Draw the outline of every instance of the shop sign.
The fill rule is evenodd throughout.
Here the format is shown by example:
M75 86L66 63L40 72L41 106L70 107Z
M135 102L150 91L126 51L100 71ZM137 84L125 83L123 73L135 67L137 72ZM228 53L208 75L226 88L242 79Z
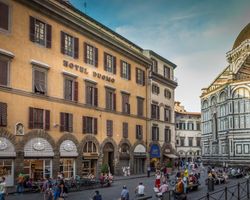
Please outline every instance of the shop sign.
M170 149L165 149L165 153L170 153L171 152Z
M70 62L66 60L63 60L63 66L68 68L73 69L82 73L87 74L85 75L89 74L89 73L86 67L83 67L76 64ZM92 75L93 77L101 79L108 82L114 83L115 81L115 79L111 77L100 73L95 71L93 71Z
M160 150L158 145L154 144L151 146L150 153L150 157L153 158L159 158L160 156Z

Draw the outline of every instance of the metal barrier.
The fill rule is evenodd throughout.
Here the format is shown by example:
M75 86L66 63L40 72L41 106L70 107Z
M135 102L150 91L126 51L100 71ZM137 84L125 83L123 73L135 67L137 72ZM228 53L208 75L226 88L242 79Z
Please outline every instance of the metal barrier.
M197 199L198 200L239 200L250 199L250 192L249 183L249 179L246 180L246 181L239 183L238 184L226 187L223 189L208 193L204 196Z

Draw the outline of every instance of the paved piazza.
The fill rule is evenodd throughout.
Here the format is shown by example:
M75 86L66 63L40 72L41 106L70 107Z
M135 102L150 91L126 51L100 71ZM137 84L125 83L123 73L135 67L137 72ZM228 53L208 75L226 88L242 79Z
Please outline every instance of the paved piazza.
M118 200L123 185L127 185L128 188L130 192L130 199L133 200L135 196L134 193L135 188L139 182L143 182L146 188L146 194L151 195L154 197L151 199L156 199L153 190L154 181L154 177L149 177L151 178L141 178L125 180L116 181L113 183L111 187L98 189L100 192L103 198L103 200ZM198 190L199 191L195 191L188 193L188 199L196 199L205 195L206 195L207 190L207 186L205 184L205 180L207 176L206 174L201 174L200 183L201 181L201 185ZM91 190L87 190L79 192L75 192L69 193L69 197L66 199L71 200L90 200L94 193L95 189ZM30 194L25 194L21 196L9 195L6 200L42 200L43 198L43 194L39 193L34 193ZM230 179L228 184L226 185L233 185L243 180L239 179ZM225 187L225 183L221 185L215 185L215 190L217 190Z

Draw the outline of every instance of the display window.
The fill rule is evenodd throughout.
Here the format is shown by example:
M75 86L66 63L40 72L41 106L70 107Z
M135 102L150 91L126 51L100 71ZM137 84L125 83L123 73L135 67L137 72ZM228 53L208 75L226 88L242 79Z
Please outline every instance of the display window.
M65 158L64 159L60 159L60 173L61 171L64 175L64 178L68 178L75 177L75 159Z
M0 159L0 177L4 176L6 179L6 185L9 186L13 186L14 184L14 174L13 176L14 172L13 161L12 159Z
M35 181L39 181L44 179L47 177L52 177L52 160L50 159L25 159L24 162L24 170L23 174L28 177Z

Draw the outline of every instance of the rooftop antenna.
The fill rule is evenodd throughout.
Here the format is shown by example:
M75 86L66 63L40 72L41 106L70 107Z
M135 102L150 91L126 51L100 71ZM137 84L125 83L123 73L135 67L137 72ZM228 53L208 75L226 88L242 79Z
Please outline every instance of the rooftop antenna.
M87 4L85 0L84 2L84 13L87 14L86 8L87 10Z

